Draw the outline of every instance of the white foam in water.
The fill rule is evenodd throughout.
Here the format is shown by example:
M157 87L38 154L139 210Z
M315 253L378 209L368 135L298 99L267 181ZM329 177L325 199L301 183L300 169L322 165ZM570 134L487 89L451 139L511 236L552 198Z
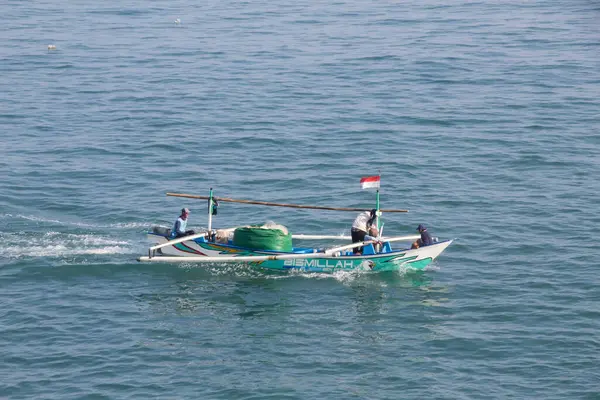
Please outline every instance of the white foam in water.
M427 271L438 271L442 269L436 264L436 260L428 265L422 270Z
M18 215L15 217L32 221L39 222L45 222L57 224L65 224L57 220L48 219L40 217L29 215Z
M1 257L5 258L14 259L25 257L65 257L83 255L138 254L138 250L129 242L119 238L119 231L148 229L152 224L145 222L132 222L105 224L93 224L80 221L63 221L41 216L21 214L7 214L0 214L0 220L15 220L28 221L19 223L34 227L33 232L26 228L21 228L21 232L0 232L0 237L3 243L3 251ZM65 233L70 227L83 228L88 231L109 230L111 233ZM48 232L39 232L40 228Z
M122 247L116 246L92 249L70 249L63 245L51 245L47 246L33 246L26 248L15 246L7 246L5 254L9 255L9 258L34 257L60 257L76 255L97 254L97 255L104 254L125 254L130 253L130 250Z
M1 235L5 244L4 253L8 258L14 259L24 257L61 257L77 255L97 255L120 254L133 254L132 247L129 242L100 236L91 234L62 234L58 232L51 231L45 233L41 236L35 236L12 233Z
M0 214L0 219L19 218L35 222L54 224L64 226L72 226L90 228L119 228L123 229L136 228L148 228L156 224L145 222L133 222L105 224L92 224L84 222L68 222L31 215L22 215Z
M311 272L299 270L279 271L269 271L252 267L243 263L235 264L207 264L182 263L178 265L179 268L186 269L201 268L215 275L224 275L247 276L258 277L277 280L280 279L300 278L313 279L334 279L342 283L351 283L358 277L373 273L370 269L347 271L337 271L333 273L319 272Z
M67 234L66 237L71 239L75 242L79 241L83 242L84 245L88 246L111 245L127 245L129 242L112 239L104 238L103 237L86 234L87 235Z
M127 223L117 223L104 226L99 226L99 227L120 228L148 228L155 225L160 225L158 224L150 224L147 222L131 222Z

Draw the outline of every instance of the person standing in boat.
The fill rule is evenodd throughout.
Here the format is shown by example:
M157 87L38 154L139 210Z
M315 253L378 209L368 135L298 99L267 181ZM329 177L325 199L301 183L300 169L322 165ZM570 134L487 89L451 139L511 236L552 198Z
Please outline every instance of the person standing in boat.
M412 249L416 249L420 247L428 246L433 244L433 240L432 237L425 226L423 224L419 224L417 228L417 230L421 234L421 238L416 241L412 244Z
M378 231L376 222L377 210L373 209L370 211L366 211L362 212L357 216L352 225L351 231L352 243L361 242L367 240L371 240L378 236ZM364 248L360 247L353 248L354 255L362 254Z
M192 230L186 230L187 225L187 221L190 211L188 208L183 208L180 215L176 221L172 230L171 235L171 239L178 238L194 234L195 232Z

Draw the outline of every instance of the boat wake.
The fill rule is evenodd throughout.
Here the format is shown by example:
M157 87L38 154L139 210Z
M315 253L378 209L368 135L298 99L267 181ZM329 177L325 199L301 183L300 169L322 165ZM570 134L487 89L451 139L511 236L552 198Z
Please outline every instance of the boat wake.
M62 226L71 227L88 228L111 229L146 229L152 225L145 222L124 222L105 224L95 224L78 221L64 221L32 215L15 214L17 215L9 214L0 214L0 220L6 219L34 223L39 226Z
M3 257L10 259L18 259L26 257L56 257L56 258L80 255L100 255L123 254L132 254L136 252L133 247L129 242L117 239L107 237L96 234L83 234L63 233L52 231L44 233L0 233L0 239L4 244L4 248Z
M276 280L301 279L322 280L334 280L344 284L350 284L374 277L384 277L384 280L404 279L406 277L410 277L415 274L423 275L423 271L408 267L400 268L399 270L382 272L373 271L367 268L347 271L336 271L332 273L324 272L313 272L294 269L287 271L272 270L257 268L244 263L222 263L204 264L185 263L175 266L166 263L165 268L175 268L180 271L202 271L212 276L218 277L245 278Z
M137 254L146 243L129 239L139 237L139 232L147 228L147 223L133 222L123 222L102 224L88 223L84 221L58 219L46 216L40 216L24 214L12 214L6 213L0 215L1 226L5 228L0 234L0 239L3 245L3 251L0 257L5 260L19 260L25 258L38 258L65 259L72 263L84 262L80 256L98 256L105 260L108 256Z

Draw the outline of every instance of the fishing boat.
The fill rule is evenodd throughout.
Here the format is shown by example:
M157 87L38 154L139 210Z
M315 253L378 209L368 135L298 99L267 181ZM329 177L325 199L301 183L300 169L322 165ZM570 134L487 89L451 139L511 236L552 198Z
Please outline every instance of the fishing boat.
M256 226L242 226L223 229L212 229L212 218L219 203L226 202L296 208L343 211L367 211L371 209L330 207L276 203L248 200L242 200L213 196L212 187L208 196L203 196L178 193L166 193L171 196L208 200L208 230L184 237L171 239L171 230L163 227L154 227L147 235L153 245L149 248L147 256L138 257L139 262L177 263L246 264L255 267L283 271L296 270L308 272L328 272L362 270L375 271L391 271L403 268L423 269L439 256L452 242L452 240L439 241L436 237L433 244L414 249L410 248L410 242L420 239L420 235L391 236L383 236L383 224L379 218L383 213L408 211L392 209L383 210L379 208L379 190L377 190L376 206L377 224L379 231L378 237L367 237L364 241L351 243L351 236L291 234L285 226L272 223ZM303 241L330 243L336 241L346 242L346 244L322 247L297 246L298 242ZM361 180L361 186L365 187L362 180L377 178L377 189L380 177L368 177ZM358 247L362 247L362 254L355 254L353 250ZM396 249L391 246L405 242L409 243Z

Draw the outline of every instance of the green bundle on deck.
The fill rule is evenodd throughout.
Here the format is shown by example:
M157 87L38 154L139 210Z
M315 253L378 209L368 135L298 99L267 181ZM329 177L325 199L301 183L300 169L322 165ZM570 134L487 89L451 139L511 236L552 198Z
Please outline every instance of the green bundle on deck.
M283 229L277 229L267 228L263 226L254 225L256 226L250 226L237 228L234 232L233 243L236 246L257 250L285 251L286 252L292 251L292 236L284 226Z

